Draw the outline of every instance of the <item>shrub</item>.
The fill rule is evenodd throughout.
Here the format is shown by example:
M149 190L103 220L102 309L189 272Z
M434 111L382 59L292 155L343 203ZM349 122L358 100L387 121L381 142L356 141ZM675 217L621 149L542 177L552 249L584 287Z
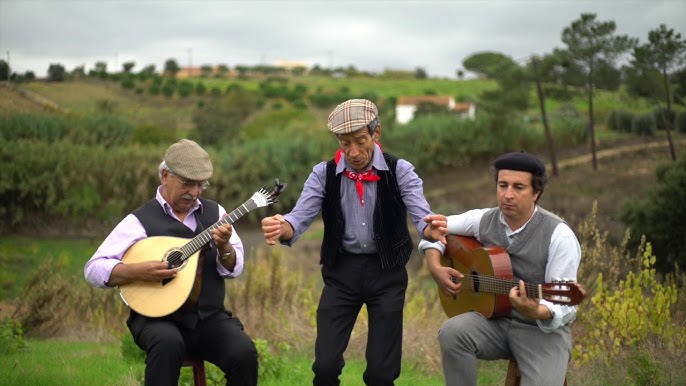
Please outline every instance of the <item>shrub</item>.
M177 138L175 130L155 125L146 125L135 128L132 137L132 142L139 144L166 145L175 142L176 138Z
M0 356L12 354L25 349L26 345L23 339L23 331L20 322L6 316L0 323Z
M686 110L683 110L678 112L675 120L675 130L681 133L686 133Z
M651 244L647 243L641 257L641 267L635 271L630 271L615 290L607 286L602 274L597 275L595 293L591 298L590 303L583 310L583 323L587 324L589 334L583 336L575 347L575 353L583 361L589 361L599 357L608 362L616 361L618 356L624 355L636 347L642 347L652 341L658 341L659 345L674 353L682 353L686 346L686 329L672 323L671 307L676 303L678 289L674 280L662 283L657 280L654 266L656 259L652 252Z
M282 374L289 369L291 359L290 358L290 354L291 348L289 344L285 342L280 342L276 348L270 348L268 340L262 339L255 339L254 342L258 352L259 364L259 371L258 378L261 379L270 378L275 379L279 379Z
M628 133L632 132L632 126L633 114L623 110L618 111L613 111L608 118L607 127L614 131Z
M182 80L178 85L178 93L181 98L185 98L189 96L193 93L194 87L193 83L187 80Z
M655 118L651 115L639 115L633 117L632 124L632 132L638 135L643 136L653 136L655 129Z
M655 244L654 250L658 258L657 267L658 271L665 273L670 271L677 263L682 270L686 269L686 225L686 200L683 199L686 188L686 159L682 159L675 162L665 162L658 165L655 172L657 180L655 184L648 189L644 198L631 199L623 205L620 215L620 220L637 235L644 235ZM636 246L638 242L634 241L630 246Z

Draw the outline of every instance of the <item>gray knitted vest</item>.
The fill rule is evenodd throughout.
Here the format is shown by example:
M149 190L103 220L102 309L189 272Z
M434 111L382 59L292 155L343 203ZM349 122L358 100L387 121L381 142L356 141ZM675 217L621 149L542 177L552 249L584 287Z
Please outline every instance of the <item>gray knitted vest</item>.
M553 231L562 220L554 214L538 206L538 209L524 229L514 236L510 244L505 232L505 226L500 222L499 217L500 212L498 208L494 208L486 212L481 219L479 231L482 245L499 245L505 248L510 257L515 280L523 279L527 283L539 284L545 281L545 270L548 259L548 251Z

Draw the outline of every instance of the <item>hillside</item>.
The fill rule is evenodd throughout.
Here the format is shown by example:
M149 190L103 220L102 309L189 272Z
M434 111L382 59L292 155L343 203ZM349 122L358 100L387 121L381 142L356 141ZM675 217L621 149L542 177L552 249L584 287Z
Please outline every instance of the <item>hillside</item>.
M619 240L625 230L619 219L622 204L629 198L641 197L654 181L654 167L659 161L670 160L664 132L657 132L656 136L647 138L627 137L620 139L605 135L599 142L599 170L593 171L589 151L585 146L558 150L559 178L550 178L548 186L540 201L541 205L561 215L575 228L587 217L596 201L598 202L598 221L601 228L608 231L612 240ZM0 115L46 111L46 107L34 102L18 90L25 90L58 105L61 109L83 113L109 107L119 115L125 116L137 125L153 124L185 130L192 126L191 117L196 101L136 95L123 89L116 83L97 80L87 80L75 82L53 83L37 82L9 87L5 83L0 88ZM475 207L491 206L495 204L494 187L488 163L474 163L467 168L447 170L425 176L421 170L416 170L425 181L425 192L435 212L451 214ZM416 92L422 87L420 82L381 82L375 79L374 84L380 95L390 95L393 90L410 93ZM465 93L476 93L489 85L477 83L434 82L423 85L444 92L453 86ZM600 94L597 102L608 111L617 105L611 102L621 100L623 106L639 106L643 102L629 102L614 95ZM683 152L686 136L675 133L678 155ZM324 84L320 82L317 87L335 88L347 83L333 79ZM289 181L291 189L300 189L306 176L302 175L302 181ZM258 223L251 226L240 224L246 234L251 227L259 232ZM360 88L362 83L356 81L351 83L351 88ZM558 105L559 101L549 100L551 107ZM547 159L547 154L539 153L540 158ZM257 87L254 83L247 87Z

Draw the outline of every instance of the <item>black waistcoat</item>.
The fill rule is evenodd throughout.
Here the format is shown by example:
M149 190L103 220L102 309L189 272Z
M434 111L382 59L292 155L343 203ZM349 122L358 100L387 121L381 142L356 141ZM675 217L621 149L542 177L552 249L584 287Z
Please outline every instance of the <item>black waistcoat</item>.
M375 171L380 178L377 183L377 192L374 213L374 233L373 238L377 246L382 268L386 270L405 265L409 259L413 248L413 244L407 226L407 211L397 183L396 170L398 159L387 153L383 153L384 158L389 167L389 171L379 170ZM324 237L321 249L321 265L328 265L332 264L338 253L342 251L342 237L345 227L345 222L342 211L340 193L340 188L342 173L336 176L336 163L332 160L327 162L326 182L324 200L322 206L322 215L324 223Z
M213 201L199 198L202 204L202 210L195 211L197 226L195 231L190 230L187 226L165 213L157 200L153 199L132 212L140 221L149 237L156 236L171 236L191 239L219 220L218 204ZM196 306L188 315L183 315L184 322L194 325L197 318L202 319L224 308L225 288L224 280L217 271L216 259L217 249L212 240L199 251L203 257L202 286Z

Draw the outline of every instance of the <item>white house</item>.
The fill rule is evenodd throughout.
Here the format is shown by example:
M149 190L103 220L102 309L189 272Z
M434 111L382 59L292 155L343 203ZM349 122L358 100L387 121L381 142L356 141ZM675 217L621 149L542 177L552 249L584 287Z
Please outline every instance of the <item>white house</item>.
M473 120L475 117L475 104L467 102L465 103L456 103L453 97L449 96L427 95L422 96L400 96L397 101L396 106L396 122L404 124L412 120L419 104L423 102L428 102L440 106L445 106L446 110L454 112L459 117Z

